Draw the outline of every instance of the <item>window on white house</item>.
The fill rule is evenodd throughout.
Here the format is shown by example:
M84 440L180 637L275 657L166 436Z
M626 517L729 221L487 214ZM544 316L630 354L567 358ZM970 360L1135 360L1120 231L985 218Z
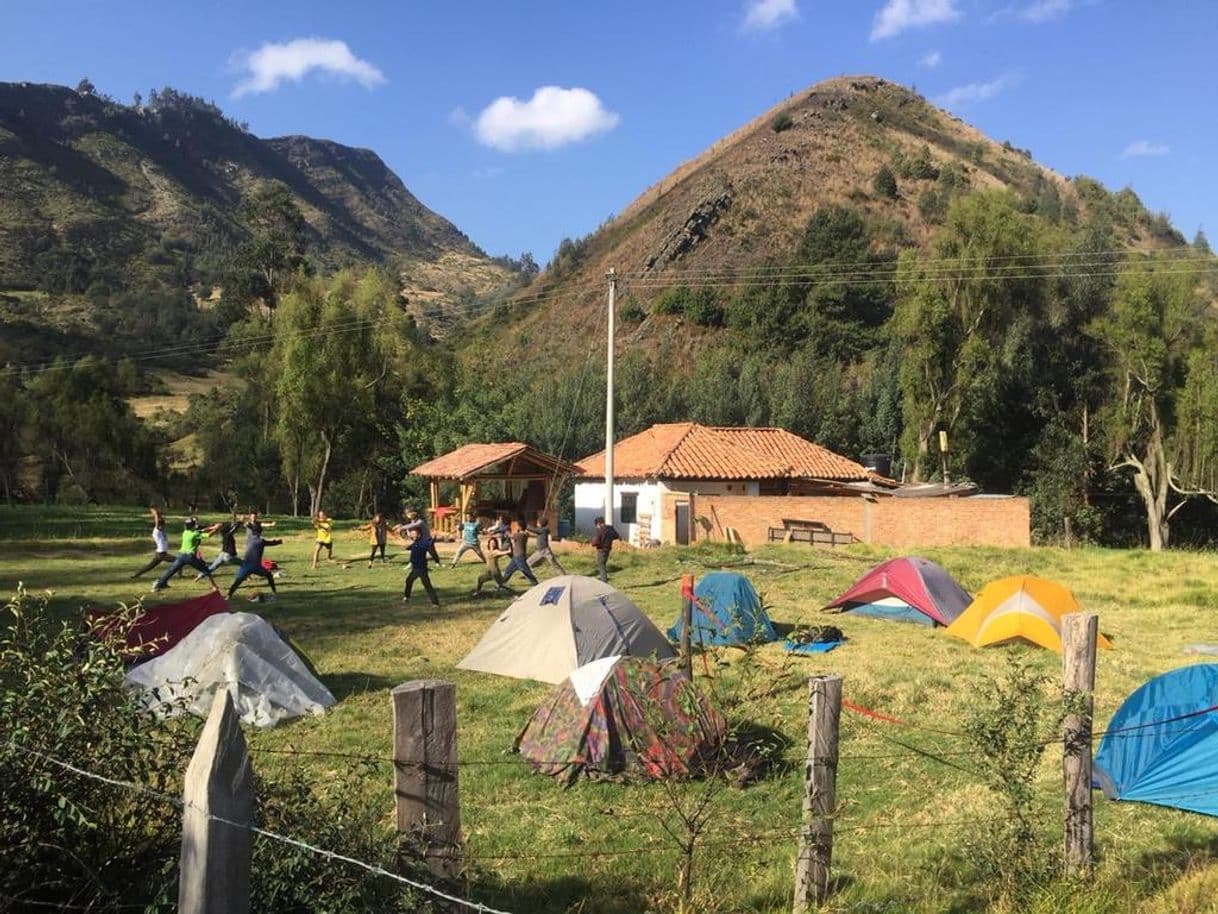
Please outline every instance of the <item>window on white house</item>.
M622 492L620 498L619 516L621 524L633 524L637 522L637 510L638 494L634 492Z

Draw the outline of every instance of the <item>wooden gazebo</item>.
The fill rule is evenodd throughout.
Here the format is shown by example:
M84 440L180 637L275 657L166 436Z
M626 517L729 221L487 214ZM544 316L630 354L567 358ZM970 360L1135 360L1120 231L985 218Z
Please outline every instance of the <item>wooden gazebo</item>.
M531 519L538 513L544 511L552 516L559 491L568 478L581 474L579 467L519 442L503 443L471 443L422 464L411 471L412 475L424 477L429 481L430 504L429 513L433 528L439 532L453 533L458 520L471 510L485 517L500 512ZM455 498L447 504L441 502L441 483L456 484Z

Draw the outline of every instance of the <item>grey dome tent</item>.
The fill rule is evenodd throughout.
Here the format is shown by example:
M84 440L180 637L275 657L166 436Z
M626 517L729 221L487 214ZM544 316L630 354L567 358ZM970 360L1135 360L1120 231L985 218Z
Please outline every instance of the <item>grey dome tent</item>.
M602 658L617 655L669 658L675 656L672 648L658 628L620 591L594 578L569 574L545 580L517 598L494 622L458 668L557 684L583 665Z

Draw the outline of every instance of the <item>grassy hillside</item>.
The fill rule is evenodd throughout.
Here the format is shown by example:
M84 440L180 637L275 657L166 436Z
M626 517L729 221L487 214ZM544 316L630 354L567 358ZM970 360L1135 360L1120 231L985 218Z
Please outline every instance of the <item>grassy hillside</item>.
M643 326L630 331L631 343L652 347L664 340L677 344L701 333L686 322L647 313L663 286L684 282L695 285L705 276L788 264L810 218L819 208L844 204L864 216L875 244L894 250L924 246L953 196L970 191L1003 188L1017 195L1025 212L1074 225L1091 212L1103 212L1124 244L1144 251L1179 245L1184 241L1163 216L1150 215L1130 189L1112 195L1092 179L1068 179L1035 162L1030 152L988 137L908 89L881 79L863 76L826 80L790 97L707 148L643 192L620 213L586 238L565 242L552 263L522 298L525 315L512 332L545 331L557 351L567 352L581 338L585 311L604 303L606 272L612 267L623 277L621 295L638 307ZM891 171L896 184L886 194L875 186L881 168Z
M96 93L49 85L0 83L0 319L29 345L0 352L0 358L80 354L79 337L103 340L109 333L91 317L117 295L156 288L193 293L193 308L214 298L236 251L251 234L241 215L242 198L272 181L285 185L305 221L303 242L307 259L321 271L356 262L427 264L440 276L441 305L458 303L471 271L480 277L474 284L480 294L511 281L513 271L485 256L457 227L422 204L373 151L302 136L260 139L208 102L170 89L155 92L138 104L124 105ZM36 308L21 294L44 293ZM151 328L151 344L164 343L163 334ZM130 311L131 303L120 303L115 310Z
M906 729L844 712L838 787L839 818L834 853L835 893L826 911L860 911L1118 914L1214 911L1218 874L1212 822L1202 816L1096 798L1097 877L1086 889L1045 880L1019 901L1006 898L978 862L1003 814L983 780L981 763L949 732L980 708L987 677L1001 678L1012 654L1056 682L1060 661L1054 653L1017 647L980 650L921 626L821 614L818 609L885 553L856 546L831 552L784 546L760 550L743 570L763 595L777 624L833 622L848 634L847 645L824 657L792 659L771 644L749 655L735 649L717 650L695 665L698 679L742 700L732 715L771 728L787 743L782 763L754 785L720 791L694 870L695 911L790 911L795 844L790 830L799 820L806 704L805 676L825 670L843 673L845 699L914 724ZM472 897L505 910L613 914L676 910L676 849L658 822L672 816L671 802L657 786L581 782L567 791L503 752L549 688L545 685L458 670L454 667L506 605L500 597L468 598L477 565L435 571L443 608L400 603L403 555L388 567L306 570L311 534L288 520L275 530L289 539L273 556L285 569L276 603L250 605L285 631L309 656L339 703L324 716L249 734L256 771L296 770L318 785L342 773L380 804L387 829L392 806L391 767L307 753L347 753L385 759L390 752L391 724L386 690L405 680L435 677L457 682L459 757L462 816ZM1099 654L1096 688L1096 729L1102 728L1126 694L1149 677L1195 660L1181 653L1188 643L1211 639L1218 567L1210 554L1107 551L947 549L929 553L973 592L995 576L1031 572L1066 583L1114 640L1117 649ZM147 589L125 579L147 552L145 526L133 511L0 510L5 552L0 558L0 587L51 588L62 612L135 598ZM697 549L615 553L612 581L664 628L678 613L677 576L736 560ZM1061 842L1061 756L1050 746L1036 771L1032 820L1049 859ZM363 557L365 541L345 524L335 539L337 556ZM577 548L562 557L569 569L586 574L594 568L591 552ZM181 578L169 593L173 600L200 593L200 587Z

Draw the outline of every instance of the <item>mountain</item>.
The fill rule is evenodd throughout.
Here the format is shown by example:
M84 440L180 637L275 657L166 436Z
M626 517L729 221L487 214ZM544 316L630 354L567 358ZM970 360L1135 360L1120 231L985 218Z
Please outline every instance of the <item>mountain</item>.
M583 336L587 309L604 302L606 272L612 267L623 277L619 294L640 323L629 339L641 345L700 333L679 317L664 317L651 307L665 286L683 282L696 287L702 277L789 264L813 213L836 204L852 209L865 220L874 245L892 251L925 246L953 196L971 190L1006 188L1018 198L1022 210L1076 225L1089 211L1105 211L1122 243L1141 250L1184 244L1165 216L1149 214L1129 188L1113 194L1089 178L1068 179L1035 162L1027 150L993 140L908 89L878 78L862 76L831 79L794 95L717 142L645 190L619 214L586 238L565 241L548 269L519 297L525 304L511 323L510 334L546 329L552 351L572 352Z
M129 106L117 103L84 84L77 89L26 83L0 83L0 293L11 312L29 306L29 296L51 296L54 307L36 306L71 324L71 313L88 311L88 303L70 298L93 290L99 294L157 286L193 289L201 302L211 297L236 247L249 235L239 216L242 196L265 182L282 182L305 218L306 254L322 270L356 262L390 262L410 270L421 264L439 268L440 278L432 282L445 302L483 293L510 280L511 270L485 256L457 227L422 204L374 152L302 136L260 139L204 100L167 88ZM478 276L471 294L460 274L473 268Z

